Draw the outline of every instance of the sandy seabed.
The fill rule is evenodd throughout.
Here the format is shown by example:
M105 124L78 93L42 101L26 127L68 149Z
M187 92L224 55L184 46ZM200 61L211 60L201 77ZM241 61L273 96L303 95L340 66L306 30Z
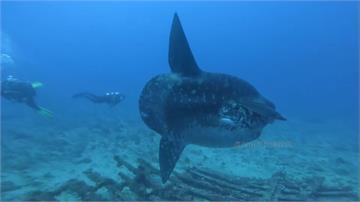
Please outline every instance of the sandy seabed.
M161 185L160 178L156 173L158 168L158 147L160 136L150 130L139 120L128 120L118 116L88 116L85 120L81 118L50 120L22 118L3 115L2 120L1 200L5 201L30 200L59 200L63 201L104 200L233 200L241 199L248 200L276 200L280 199L301 200L335 200L350 201L359 200L359 149L356 131L352 131L337 121L303 121L292 118L285 122L277 122L267 127L259 139L248 144L226 149L216 149L191 145L186 148L177 165L176 170L167 184ZM209 174L197 179L195 173L190 181L180 175L190 169L203 169L217 174ZM275 185L270 183L279 173L286 174L286 184L292 182L297 188L282 187L278 184L285 184L285 179ZM191 190L175 198L174 189ZM154 173L146 172L137 172L143 168L154 169ZM260 186L259 190L251 191L252 183ZM240 189L245 183L251 194ZM241 183L232 179L248 179ZM141 161L147 162L142 166L138 166ZM219 188L215 183L223 183ZM275 192L280 193L276 199ZM257 192L261 194L251 195ZM231 193L241 193L237 195Z

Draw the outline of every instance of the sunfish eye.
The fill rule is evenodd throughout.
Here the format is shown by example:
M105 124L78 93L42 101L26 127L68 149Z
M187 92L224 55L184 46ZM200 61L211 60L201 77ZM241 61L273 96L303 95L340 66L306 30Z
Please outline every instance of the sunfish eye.
M230 126L238 128L251 128L255 127L263 122L262 117L261 115L242 105L238 103L233 102L229 102L229 103L224 104L221 108L219 112L220 119L219 123L225 126Z
M240 105L233 103L227 103L223 105L220 110L220 115L223 117L233 117L235 118L239 116L240 115L239 112L241 109Z
M221 119L220 117L220 121L222 124L229 125L235 125L235 122L231 119L226 117L222 117Z

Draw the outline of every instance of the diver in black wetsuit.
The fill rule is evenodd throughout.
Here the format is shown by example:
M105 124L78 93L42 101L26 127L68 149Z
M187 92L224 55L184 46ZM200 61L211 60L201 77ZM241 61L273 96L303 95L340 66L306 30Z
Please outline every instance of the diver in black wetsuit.
M8 100L21 103L25 103L28 106L34 109L40 114L44 116L50 117L54 116L51 114L53 113L48 110L44 108L37 105L34 99L36 95L36 89L42 86L43 84L39 82L28 83L28 82L21 81L11 76L7 76L9 77L5 80L1 82L1 96Z
M121 102L125 99L125 96L117 92L106 93L105 95L101 95L101 96L86 92L81 92L83 93L80 93L73 95L73 98L78 98L82 97L87 99L94 103L105 103L111 105L109 106L114 106Z

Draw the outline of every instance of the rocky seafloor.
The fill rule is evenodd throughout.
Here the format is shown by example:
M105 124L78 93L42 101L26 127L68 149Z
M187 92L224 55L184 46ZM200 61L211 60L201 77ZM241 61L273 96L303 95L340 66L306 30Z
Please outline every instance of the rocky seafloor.
M117 117L102 116L71 120L43 120L39 118L31 119L3 116L1 133L2 137L1 148L1 201L23 200L32 201L75 201L184 200L213 200L218 201L233 200L265 200L274 201L278 200L293 201L301 200L322 201L359 201L359 151L357 138L345 138L357 136L337 122L292 121L280 122L267 127L261 137L252 143L233 148L223 149L206 148L193 145L187 147L181 157L174 172L167 183L163 185L158 174L158 152L159 136L147 128L138 120L132 121Z

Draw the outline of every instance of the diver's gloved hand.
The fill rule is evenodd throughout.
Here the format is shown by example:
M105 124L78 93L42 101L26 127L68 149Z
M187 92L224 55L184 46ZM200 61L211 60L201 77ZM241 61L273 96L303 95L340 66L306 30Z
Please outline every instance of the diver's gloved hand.
M37 112L41 115L47 118L53 118L53 113L50 111L42 107L40 107L40 108Z

